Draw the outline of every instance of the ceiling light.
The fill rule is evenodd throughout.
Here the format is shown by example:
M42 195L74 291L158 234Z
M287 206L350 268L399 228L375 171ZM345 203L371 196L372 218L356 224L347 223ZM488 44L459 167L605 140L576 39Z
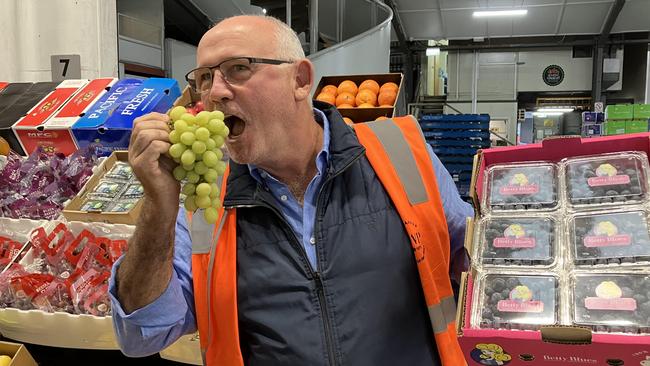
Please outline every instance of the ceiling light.
M508 10L503 10L481 11L473 11L473 17L486 17L509 16L522 16L527 14L527 9L512 9Z
M536 110L539 112L547 113L552 112L550 113L557 112L562 113L571 112L575 109L574 108L562 107L554 108L551 107L547 108L540 108Z
M267 14L267 12L266 8L262 8L262 10L263 14Z
M440 48L438 47L430 47L426 49L426 56L436 56L440 54Z
M533 116L540 117L545 118L543 117L552 116L559 116L565 114L562 112L532 112Z

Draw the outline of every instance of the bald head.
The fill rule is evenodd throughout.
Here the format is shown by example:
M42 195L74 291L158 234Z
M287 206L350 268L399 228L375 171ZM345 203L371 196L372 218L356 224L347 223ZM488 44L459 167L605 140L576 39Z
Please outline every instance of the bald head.
M199 48L206 45L213 36L221 34L225 30L230 31L234 31L241 34L254 35L254 37L260 44L264 44L273 50L271 57L279 59L293 61L305 58L305 55L299 39L296 34L288 25L276 18L264 15L240 15L227 18L217 23L204 35L199 44Z

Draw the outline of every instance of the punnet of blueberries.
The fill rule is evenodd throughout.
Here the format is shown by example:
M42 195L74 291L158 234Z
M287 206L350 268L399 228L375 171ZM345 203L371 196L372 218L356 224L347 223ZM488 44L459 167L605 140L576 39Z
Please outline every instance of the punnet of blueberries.
M475 318L475 326L482 328L532 330L536 330L543 325L553 325L558 323L559 301L558 279L551 275L511 275L487 274L481 280L479 287L479 296L475 299L474 308L479 313Z
M502 266L547 266L555 263L556 253L556 240L557 236L556 221L550 217L493 217L486 219L482 222L482 233L480 237L479 249L483 264Z
M493 165L487 169L487 206L493 211L512 210L535 210L552 209L558 206L557 166L550 163L532 163L531 164Z
M581 266L631 264L637 264L650 261L650 239L646 214L642 209L629 211L622 211L610 213L597 213L581 214L571 217L569 222L570 234L569 244L573 252L575 264Z
M644 166L645 154L637 153L620 153L615 155L604 155L593 157L565 159L566 171L565 177L568 203L574 206L600 204L612 204L633 203L641 201L646 197L647 192Z
M646 274L634 273L581 273L574 276L571 282L572 304L571 320L573 324L590 327L596 332L650 333L650 277Z

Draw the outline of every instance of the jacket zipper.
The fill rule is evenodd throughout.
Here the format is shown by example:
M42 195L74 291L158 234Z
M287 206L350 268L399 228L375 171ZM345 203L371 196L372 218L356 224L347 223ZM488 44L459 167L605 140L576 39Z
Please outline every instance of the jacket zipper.
M312 269L307 256L305 249L299 241L288 223L280 211L275 207L263 200L264 204L249 205L251 204L230 205L225 208L239 208L266 207L275 213L284 224L283 230L293 238L292 242L294 247L298 249L307 264L307 270L309 275L314 279L320 308L325 330L326 341L326 345L329 360L328 364L334 366L338 365L334 348L334 341L332 336L332 332L331 322L328 314L322 278L319 271ZM323 191L326 185L330 183L332 179L339 175L346 170L364 154L360 153L335 174L327 178L319 191L317 201L317 212L314 233L317 233L323 212L321 201ZM319 262L318 251L316 251L317 263Z

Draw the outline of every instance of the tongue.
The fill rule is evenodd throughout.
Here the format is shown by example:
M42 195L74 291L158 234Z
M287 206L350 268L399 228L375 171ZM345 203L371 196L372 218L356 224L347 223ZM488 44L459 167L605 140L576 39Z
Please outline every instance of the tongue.
M238 118L232 118L230 122L231 127L230 130L229 136L234 137L236 137L242 134L245 128L245 122Z

